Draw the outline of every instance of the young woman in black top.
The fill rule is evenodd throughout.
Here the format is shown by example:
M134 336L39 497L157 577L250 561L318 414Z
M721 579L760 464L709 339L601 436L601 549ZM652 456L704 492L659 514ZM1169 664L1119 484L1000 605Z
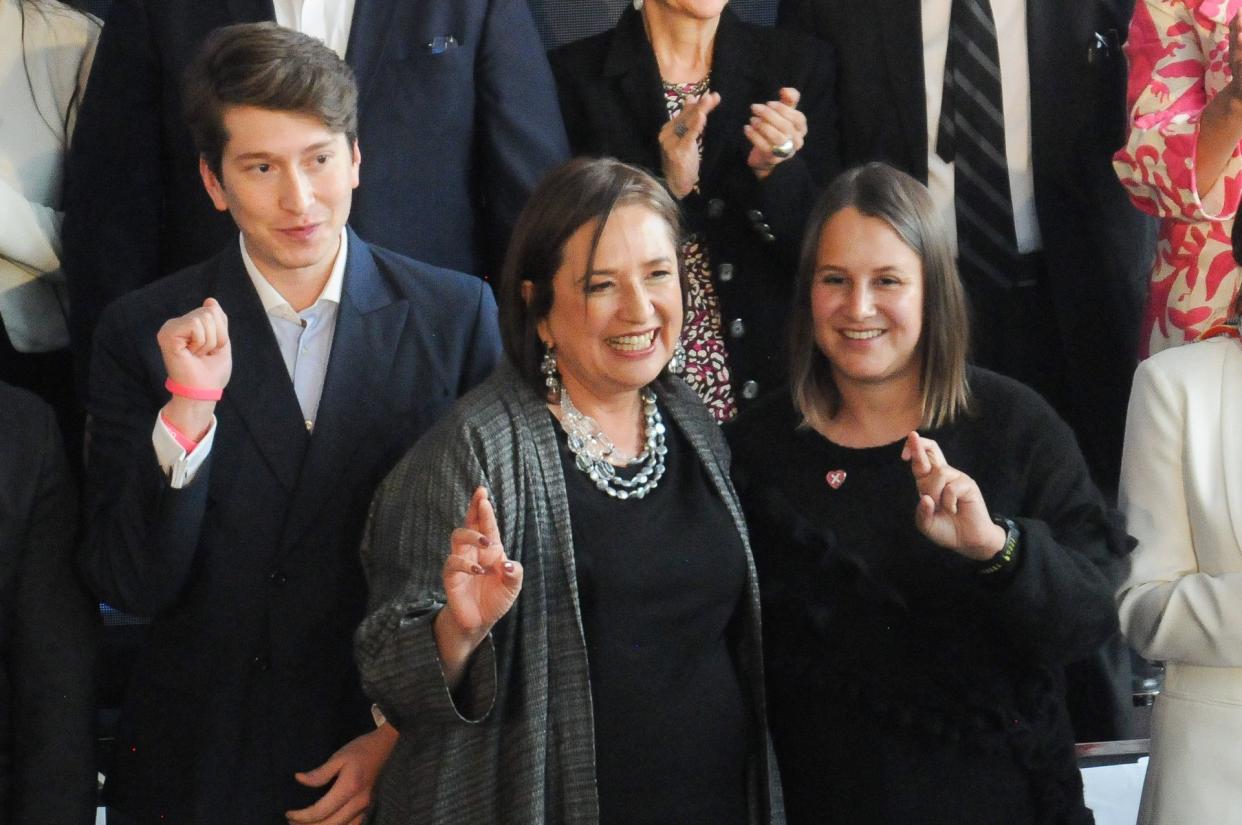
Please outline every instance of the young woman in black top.
M735 477L746 510L761 584L772 729L785 787L789 822L908 823L1087 823L1092 817L1084 806L1060 675L1062 665L1089 652L1117 628L1107 568L1124 547L1067 427L1038 395L1018 383L966 365L967 314L948 241L922 185L893 169L874 163L841 176L818 205L804 245L791 321L792 393L774 396L740 418L731 429Z

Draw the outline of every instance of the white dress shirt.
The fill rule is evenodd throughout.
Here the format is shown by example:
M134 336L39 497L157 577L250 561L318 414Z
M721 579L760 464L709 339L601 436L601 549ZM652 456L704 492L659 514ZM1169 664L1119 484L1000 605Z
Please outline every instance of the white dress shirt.
M342 228L340 244L328 279L316 302L298 313L262 274L247 251L244 237L239 238L243 263L271 325L299 402L309 432L313 429L326 375L342 291L345 265L348 257L348 235ZM214 415L207 432L191 453L187 453L164 422L162 416L157 416L152 438L157 458L175 490L190 483L210 453L216 428Z
M1042 242L1035 209L1031 146L1030 79L1027 44L1026 3L1022 0L990 0L996 28L1001 79L1006 151L1018 249L1023 254L1042 249ZM935 153L942 99L952 0L922 0L922 32L928 139L928 185L933 202L945 221L956 253L956 223L954 205L954 168Z
M276 22L280 25L318 38L344 59L351 29L355 0L273 0Z

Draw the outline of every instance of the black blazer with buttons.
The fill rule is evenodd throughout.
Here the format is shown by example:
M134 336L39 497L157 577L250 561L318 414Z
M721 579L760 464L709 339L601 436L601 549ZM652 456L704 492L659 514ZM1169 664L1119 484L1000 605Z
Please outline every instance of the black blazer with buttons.
M89 410L92 419L82 568L100 599L133 614L152 617L149 643L134 668L122 710L114 766L105 786L106 801L141 823L284 823L283 811L308 805L325 791L298 786L292 774L316 767L350 739L374 728L352 658L352 633L364 615L366 595L358 549L373 489L409 446L465 391L488 375L498 358L499 341L492 293L481 280L418 263L367 244L351 233L342 294L315 431L309 434L267 315L243 267L236 239L218 256L123 297L105 312L96 337ZM154 456L151 430L168 395L155 333L163 322L198 306L211 295L228 314L234 369L216 413L217 427L211 453L192 482L172 490Z
M711 88L722 96L720 105L710 115L704 136L699 191L683 199L683 211L689 230L704 234L722 313L722 332L728 352L734 389L742 405L777 387L786 371L785 326L794 270L806 217L820 188L838 169L834 54L827 44L799 34L746 24L726 8L722 13L713 48ZM575 154L613 156L660 174L661 165L657 135L668 119L657 62L646 36L641 15L627 5L615 29L561 47L550 54L571 147ZM774 100L782 86L796 87L802 94L800 107L808 119L808 139L802 151L778 167L760 183L745 162L751 146L743 131L752 103Z

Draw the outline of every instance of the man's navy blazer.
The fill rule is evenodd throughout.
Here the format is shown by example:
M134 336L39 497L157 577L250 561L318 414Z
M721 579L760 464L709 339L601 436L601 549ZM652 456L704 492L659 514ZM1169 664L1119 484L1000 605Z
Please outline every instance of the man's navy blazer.
M509 235L529 192L546 171L569 157L552 76L525 0L357 0L346 55L359 83L359 142L363 160L350 223L368 241L429 263L481 276L497 277ZM111 8L79 115L66 171L64 260L72 301L72 330L79 356L85 356L100 312L114 299L158 278L208 258L236 233L231 221L212 207L199 178L197 155L182 116L181 82L184 69L209 31L224 25L275 19L272 0L116 0Z
M498 361L499 340L493 294L481 280L416 262L365 243L351 233L338 318L315 430L309 434L272 329L242 262L236 239L218 256L121 298L104 314L96 338L89 407L91 419L83 571L99 598L124 611L153 618L149 643L133 671L119 726L115 765L106 787L107 802L142 822L283 823L282 811L305 806L324 793L297 785L292 774L318 766L347 741L374 728L352 659L351 636L365 609L365 588L358 550L373 488L402 454L461 394L484 378ZM156 332L165 321L201 305L207 297L215 297L228 316L234 371L216 410L217 428L210 456L187 487L172 490L155 458L151 430L168 396Z

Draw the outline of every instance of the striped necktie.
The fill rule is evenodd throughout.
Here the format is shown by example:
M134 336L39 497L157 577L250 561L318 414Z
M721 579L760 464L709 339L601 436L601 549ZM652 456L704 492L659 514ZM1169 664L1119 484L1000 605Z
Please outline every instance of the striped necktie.
M944 89L935 153L954 166L955 210L957 227L959 267L967 284L983 277L1002 287L1014 286L1023 273L1017 247L1005 147L1003 107L996 31L989 0L953 0L944 77Z

